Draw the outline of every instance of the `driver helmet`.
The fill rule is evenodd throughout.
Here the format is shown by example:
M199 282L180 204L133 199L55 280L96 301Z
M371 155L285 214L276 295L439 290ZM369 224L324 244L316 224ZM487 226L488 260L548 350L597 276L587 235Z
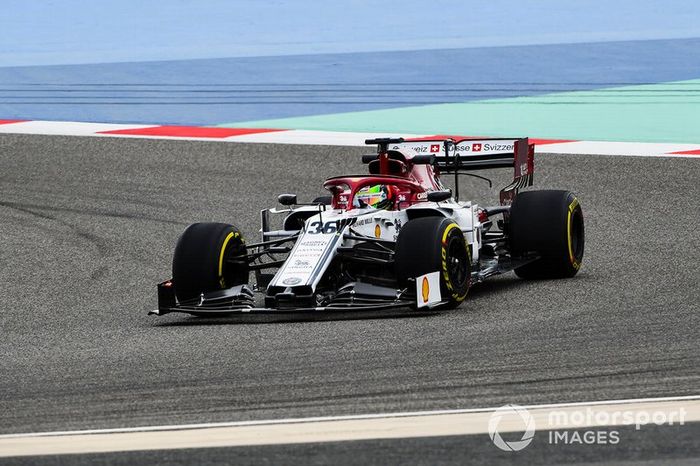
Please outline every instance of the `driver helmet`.
M384 185L374 185L370 186L367 186L358 190L355 196L355 203L357 207L369 206L378 209L388 209L392 207L393 203L393 198L390 187Z

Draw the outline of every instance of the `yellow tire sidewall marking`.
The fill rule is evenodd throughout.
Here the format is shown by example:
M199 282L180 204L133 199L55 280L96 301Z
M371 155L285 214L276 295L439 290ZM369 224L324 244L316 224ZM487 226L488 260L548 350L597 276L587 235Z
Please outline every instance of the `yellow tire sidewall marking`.
M452 298L459 302L465 299L467 294L466 291L462 296L455 291L448 274L447 269L446 257L447 258L446 244L448 236L451 230L455 228L458 228L458 224L452 223L448 225L443 233L441 244L441 248L442 268L443 276L446 286L451 293ZM470 260L470 255L469 246L467 246L467 252L468 260Z
M218 269L218 274L219 282L222 288L225 288L225 281L223 275L223 263L225 251L228 244L230 240L240 235L236 232L230 232L225 239L221 248L219 256Z
M573 212L579 204L578 199L575 197L568 207L567 220L567 236L568 250L570 262L573 267L578 270L581 264L575 257L573 249L573 244L571 232L571 228Z

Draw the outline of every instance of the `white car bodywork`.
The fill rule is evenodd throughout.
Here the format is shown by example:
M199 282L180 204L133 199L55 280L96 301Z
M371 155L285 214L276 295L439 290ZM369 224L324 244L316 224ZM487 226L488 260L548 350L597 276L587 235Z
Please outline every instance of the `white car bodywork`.
M476 205L469 202L457 202L450 200L441 202L415 205L399 211L380 210L370 207L358 208L347 211L338 209L322 211L308 219L285 263L277 272L269 285L274 287L309 286L314 290L323 276L339 247L351 247L361 240L352 238L362 236L395 242L401 229L415 213L418 217L418 211L433 210L433 214L453 219L465 236L465 241L471 248L472 264L478 263L481 244L481 233L482 225L478 219L478 210ZM298 208L313 211L317 208L307 207ZM288 211L275 209L275 213ZM349 232L353 234L350 238L346 237Z

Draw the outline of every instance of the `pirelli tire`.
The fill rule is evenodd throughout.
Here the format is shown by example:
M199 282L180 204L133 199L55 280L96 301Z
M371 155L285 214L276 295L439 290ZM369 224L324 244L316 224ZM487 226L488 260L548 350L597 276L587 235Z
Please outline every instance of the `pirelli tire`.
M515 198L510 210L509 221L509 231L511 251L514 258L538 255L539 259L515 269L515 273L520 277L526 279L545 279L568 278L575 276L580 270L584 252L585 238L583 212L578 199L572 192L561 190L541 190L520 193Z
M443 217L424 217L409 221L401 229L397 238L395 254L395 272L400 286L405 287L415 286L414 278L425 274L440 271L441 299L448 301L445 307L455 307L465 300L471 284L471 251L460 228L453 220Z
M240 231L232 225L221 223L196 223L189 226L180 237L175 248L172 266L173 282L177 299L181 303L196 299L203 293L229 288L236 285L248 283L249 277L248 263L244 260L236 261L235 256L245 256L247 251L244 239Z

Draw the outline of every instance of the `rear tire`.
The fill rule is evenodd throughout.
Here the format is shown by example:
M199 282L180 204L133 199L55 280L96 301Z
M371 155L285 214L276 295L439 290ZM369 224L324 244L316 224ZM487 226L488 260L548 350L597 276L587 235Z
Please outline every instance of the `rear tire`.
M228 260L235 256L241 256L246 254L246 248L244 240L240 231L231 225L220 223L196 223L191 225L183 232L176 245L172 266L173 280L176 296L179 302L195 299L202 293L224 289L237 285L248 283L249 273L247 262L232 263Z
M395 255L395 271L400 287L413 286L409 280L428 273L439 271L440 275L441 293L442 299L450 301L447 307L456 307L466 298L471 282L471 251L460 228L453 220L442 217L424 217L409 221L402 228L397 239Z
M511 251L514 258L536 255L541 256L537 260L515 269L516 276L527 279L550 278L571 278L579 271L583 256L585 239L583 213L578 200L574 194L568 191L554 190L526 191L517 195L510 210L509 227Z

